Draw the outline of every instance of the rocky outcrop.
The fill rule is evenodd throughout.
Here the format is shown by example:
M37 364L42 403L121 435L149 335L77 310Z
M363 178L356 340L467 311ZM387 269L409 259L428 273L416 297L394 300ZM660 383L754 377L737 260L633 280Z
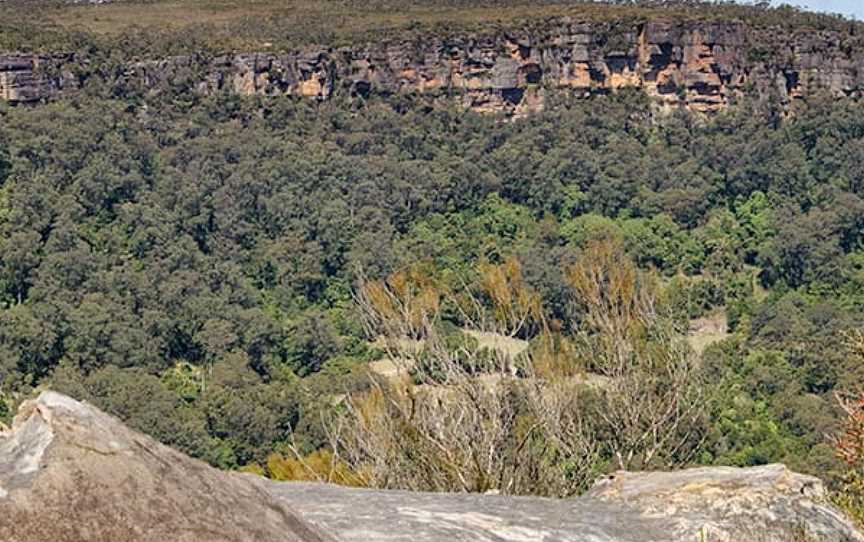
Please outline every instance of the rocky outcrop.
M21 408L10 433L0 435L0 539L6 542L62 541L67 542L135 542L139 541L228 542L250 541L321 542L331 539L303 521L284 503L273 499L257 480L222 473L196 460L191 459L123 426L117 419L60 394L46 392Z
M750 88L762 96L773 94L788 101L824 89L838 96L860 96L864 90L864 53L843 36L827 31L791 35L772 28L754 28L738 21L654 21L629 25L605 25L580 23L564 18L519 31L491 33L473 37L434 38L331 49L314 48L287 53L228 54L211 58L195 55L132 63L111 83L120 88L156 91L181 81L199 92L273 96L299 96L325 100L338 91L361 97L372 94L425 93L458 97L467 107L483 112L522 114L543 108L550 90L585 96L608 93L629 87L642 88L662 109L684 108L701 112L719 111ZM0 98L16 103L42 100L77 85L68 68L78 60L68 55L46 56L0 53ZM48 64L52 70L38 70Z
M559 500L481 495L446 495L348 489L318 484L270 483L270 491L302 513L304 518L334 532L345 542L377 541L396 542L456 541L489 542L700 542L848 542L864 540L845 518L825 502L824 490L818 479L793 473L780 464L749 468L699 468L676 472L620 473L599 482L595 488L576 500Z
M32 102L41 100L55 95L62 91L77 88L78 84L77 78L68 70L74 59L74 55L68 54L44 55L17 53L0 54L0 100L13 103Z
M746 469L704 468L675 472L619 473L602 480L583 497L567 500L479 495L432 494L343 488L324 484L272 482L254 476L220 472L159 444L91 406L49 391L23 405L10 431L0 434L0 540L15 542L185 541L206 542L248 541L441 542L686 542L703 541L805 542L864 542L864 537L827 501L819 479L792 473L780 464Z
M520 31L496 32L474 37L433 38L332 49L313 48L287 53L228 54L211 58L195 55L131 63L110 83L119 88L157 91L179 81L199 92L273 96L299 96L325 100L338 91L361 97L372 94L427 93L458 97L466 106L481 112L520 114L541 109L550 90L585 96L608 93L627 87L642 88L664 110L681 107L700 112L717 112L747 90L791 101L822 89L840 96L860 96L864 90L864 51L844 36L829 31L791 34L770 28L754 28L737 21L657 21L628 25L602 25L575 22L565 18ZM41 100L78 85L68 68L80 60L68 55L43 56L0 53L0 98L17 103Z

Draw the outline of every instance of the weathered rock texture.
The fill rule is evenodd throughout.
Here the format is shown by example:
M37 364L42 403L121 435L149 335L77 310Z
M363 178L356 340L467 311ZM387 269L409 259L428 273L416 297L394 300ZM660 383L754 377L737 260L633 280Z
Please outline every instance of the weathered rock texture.
M68 69L74 61L74 55L63 54L53 55L41 55L17 53L0 54L0 99L11 103L34 102L53 96L65 89L73 89L79 86L77 79Z
M270 483L270 491L302 513L304 518L334 532L345 542L377 541L396 542L456 541L489 542L744 542L847 542L864 540L841 514L825 503L824 489L818 479L793 473L780 464L745 469L729 468L700 468L676 472L618 473L576 500L559 500L481 495L449 495L375 491L339 488L322 484Z
M339 92L363 96L371 94L428 93L458 97L466 106L482 112L501 111L514 115L541 109L550 90L585 96L612 92L625 87L641 88L665 109L681 107L702 112L718 111L748 90L790 101L822 89L839 96L860 96L864 90L864 53L849 36L829 31L801 31L793 35L774 28L753 28L741 22L670 21L609 25L580 23L564 18L518 31L493 33L467 38L433 38L332 49L314 48L281 54L275 53L226 54L215 58L193 55L132 63L119 70L104 70L117 79L110 83L118 88L156 91L170 85L185 85L205 94L224 92L244 95L301 96L324 100ZM67 55L44 56L9 53L0 55L0 98L16 103L38 101L73 88L92 74L80 71L77 80L70 66L86 66L89 60Z
M131 542L144 541L223 542L260 541L317 542L331 540L303 521L284 503L273 499L257 480L223 473L181 454L123 426L118 420L92 407L52 392L46 392L22 407L10 433L0 435L0 540L7 542Z
M669 473L619 473L598 483L587 495L571 500L475 495L434 494L352 489L322 484L271 482L249 475L222 473L162 446L94 408L50 391L23 406L9 432L0 435L0 540L11 542L241 541L448 542L774 542L864 542L863 538L843 516L825 502L822 484L815 478L794 474L779 464L747 469L705 468Z

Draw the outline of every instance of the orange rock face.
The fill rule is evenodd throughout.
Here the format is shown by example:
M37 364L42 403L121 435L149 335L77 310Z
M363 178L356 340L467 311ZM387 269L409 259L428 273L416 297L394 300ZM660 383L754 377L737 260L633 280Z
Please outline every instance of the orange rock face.
M578 97L616 92L625 88L639 88L652 97L660 110L686 109L704 113L720 111L748 89L760 96L774 95L784 102L805 97L817 90L826 90L838 96L859 96L864 88L864 53L843 45L842 36L815 34L809 38L764 28L752 28L739 21L653 21L614 28L574 22L565 18L550 22L540 35L537 30L446 39L432 38L419 42L392 42L334 49L311 48L296 52L232 54L211 59L193 55L135 63L114 84L158 93L171 85L177 71L193 69L204 76L194 89L202 93L233 93L242 95L297 96L326 101L336 94L357 95L412 93L458 97L466 106L479 112L518 116L543 109L549 92L572 93ZM48 56L0 53L0 99L14 103L40 101L77 88L74 76L59 76L71 55ZM753 43L770 44L771 55L755 54ZM38 70L40 63L52 69Z

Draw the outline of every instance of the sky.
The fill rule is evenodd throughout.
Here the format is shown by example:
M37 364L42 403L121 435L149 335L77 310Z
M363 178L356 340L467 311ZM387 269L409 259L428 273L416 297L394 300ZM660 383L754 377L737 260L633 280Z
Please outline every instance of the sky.
M774 4L788 4L802 7L816 11L825 11L835 13L840 13L849 16L853 16L860 20L864 21L864 0L774 0Z

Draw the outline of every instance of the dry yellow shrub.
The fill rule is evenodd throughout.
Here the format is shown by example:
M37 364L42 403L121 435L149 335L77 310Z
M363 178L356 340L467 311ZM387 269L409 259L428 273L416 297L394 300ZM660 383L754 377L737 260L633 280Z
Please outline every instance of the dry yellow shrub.
M309 481L326 482L349 486L362 487L366 485L363 476L353 471L343 462L334 457L331 451L325 449L321 449L301 458L295 457L286 457L281 454L274 453L267 457L267 468L270 478L281 481Z

